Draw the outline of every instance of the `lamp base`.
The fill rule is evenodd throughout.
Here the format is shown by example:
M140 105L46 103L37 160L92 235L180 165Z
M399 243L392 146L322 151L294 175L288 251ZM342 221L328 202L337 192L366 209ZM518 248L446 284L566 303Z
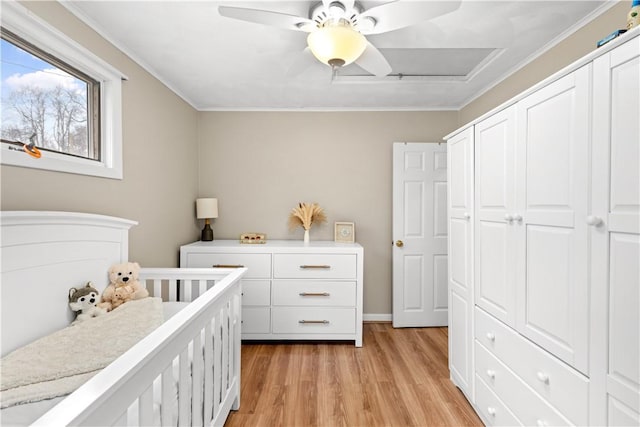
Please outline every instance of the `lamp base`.
M210 224L206 223L202 231L201 236L201 241L213 241L214 239L213 231L210 226Z

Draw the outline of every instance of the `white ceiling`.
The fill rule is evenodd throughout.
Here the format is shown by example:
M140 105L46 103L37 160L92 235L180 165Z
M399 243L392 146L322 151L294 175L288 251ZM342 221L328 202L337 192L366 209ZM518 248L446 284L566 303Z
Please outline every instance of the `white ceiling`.
M306 33L235 20L220 16L216 6L223 5L269 10L307 17L310 7L318 1L83 1L69 0L62 3L198 110L428 110L459 109L540 54L587 21L610 7L611 2L586 0L550 1L464 1L457 11L407 28L367 37L387 58L393 69L391 75L383 78L372 77L355 65L346 66L333 80L329 66L313 61L307 69L300 71L302 52L306 45ZM387 2L362 0L361 5L367 9Z

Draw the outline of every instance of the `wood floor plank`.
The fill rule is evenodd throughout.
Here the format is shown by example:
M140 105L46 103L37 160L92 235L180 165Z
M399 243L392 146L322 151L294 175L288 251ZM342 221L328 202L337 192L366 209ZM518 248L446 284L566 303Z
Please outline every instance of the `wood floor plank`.
M332 342L248 342L242 344L241 408L237 411L232 411L225 425L229 427L282 426L482 426L481 422L461 392L449 380L446 328L411 328L395 329L388 323L365 323L363 333L363 348L355 348L352 343Z

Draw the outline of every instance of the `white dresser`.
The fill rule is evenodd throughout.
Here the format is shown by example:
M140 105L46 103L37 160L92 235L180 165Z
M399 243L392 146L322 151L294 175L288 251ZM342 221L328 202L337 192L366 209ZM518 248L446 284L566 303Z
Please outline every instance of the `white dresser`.
M180 250L180 267L244 267L249 268L243 280L242 325L242 338L248 340L353 340L358 348L362 346L363 282L363 247L356 243L352 244L318 241L305 244L301 241L285 240L269 241L265 244L242 244L237 241L218 240L210 242L197 242L182 246Z
M447 137L449 185L449 334L451 379L463 391L487 425L640 425L640 30L635 30L608 44Z

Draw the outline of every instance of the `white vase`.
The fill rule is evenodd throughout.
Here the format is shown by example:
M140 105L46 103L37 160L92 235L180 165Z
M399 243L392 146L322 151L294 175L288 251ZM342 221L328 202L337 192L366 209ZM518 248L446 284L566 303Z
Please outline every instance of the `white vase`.
M307 229L305 229L304 234L304 244L309 243L309 230Z

